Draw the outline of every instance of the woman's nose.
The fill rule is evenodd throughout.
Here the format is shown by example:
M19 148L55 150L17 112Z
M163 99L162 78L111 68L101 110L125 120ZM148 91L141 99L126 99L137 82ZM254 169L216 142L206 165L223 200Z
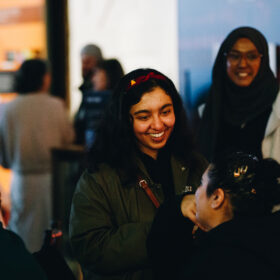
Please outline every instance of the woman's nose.
M247 59L244 55L242 56L241 57L239 63L239 67L246 67L248 63L247 60Z
M163 125L164 127L163 122L159 116L154 116L152 120L151 128L156 129L154 130L158 130L162 129Z

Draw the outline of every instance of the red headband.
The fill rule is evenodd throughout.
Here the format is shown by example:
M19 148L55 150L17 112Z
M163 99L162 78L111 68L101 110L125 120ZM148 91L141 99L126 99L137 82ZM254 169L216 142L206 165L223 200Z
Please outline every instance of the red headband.
M130 81L130 83L127 87L127 90L131 89L133 86L138 85L149 80L149 79L154 78L152 79L166 80L166 79L163 75L159 74L155 74L154 72L151 72L146 75L137 77L136 79Z

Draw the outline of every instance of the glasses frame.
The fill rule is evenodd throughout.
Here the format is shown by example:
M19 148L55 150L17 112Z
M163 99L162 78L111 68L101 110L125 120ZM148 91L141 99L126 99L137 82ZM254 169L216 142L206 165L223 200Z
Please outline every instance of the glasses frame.
M249 64L253 64L257 62L257 60L262 58L263 56L264 55L258 52L257 53L257 58L252 60L248 59L248 54L252 53L251 51L242 53L243 52L235 51L232 50L228 52L224 52L224 55L228 61L232 64L236 65L240 63L243 58L245 58L246 62ZM236 61L233 60L228 58L228 55L231 53L229 52L234 52L240 56Z

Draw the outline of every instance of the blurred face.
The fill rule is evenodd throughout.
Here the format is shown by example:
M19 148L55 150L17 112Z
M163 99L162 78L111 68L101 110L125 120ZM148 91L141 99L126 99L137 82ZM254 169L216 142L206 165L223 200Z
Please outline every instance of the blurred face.
M85 54L84 53L81 57L82 69L82 74L83 78L86 78L90 76L94 73L94 68L96 67L97 63L97 62L96 58Z
M200 224L206 229L210 229L210 225L209 224L212 217L211 218L212 212L211 201L206 192L209 180L208 175L208 168L204 173L202 177L201 185L200 186L196 191L195 195L196 207L196 218L199 224Z
M92 78L92 82L94 86L94 90L97 91L103 91L107 89L107 76L105 70L101 69L97 69L94 74Z
M232 48L227 55L227 72L228 76L232 81L234 83L238 86L242 87L246 87L251 84L258 73L260 67L261 61L261 56L253 42L246 38L239 38L235 43Z
M142 152L156 159L159 150L165 146L173 130L175 123L175 117L172 99L164 90L159 87L155 87L151 92L144 93L141 98L140 102L132 106L130 110L130 115L132 119L133 123L133 130L139 147Z

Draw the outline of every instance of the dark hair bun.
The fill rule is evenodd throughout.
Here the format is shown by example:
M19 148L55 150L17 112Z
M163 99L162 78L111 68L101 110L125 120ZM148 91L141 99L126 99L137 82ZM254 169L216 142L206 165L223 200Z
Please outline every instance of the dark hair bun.
M258 158L254 155L241 153L237 153L236 155L231 158L230 156L228 160L229 167L229 171L233 181L237 184L241 184L245 186L247 185L250 187L255 176L256 168L256 167L259 162Z
M280 164L276 161L272 159L265 159L259 160L256 156L240 152L235 153L218 158L212 165L208 174L210 181L207 188L207 195L213 193L215 189L220 188L224 189L230 196L232 206L236 215L254 215L270 213L274 206L280 203Z
M216 179L216 183L232 193L254 193L253 186L253 181L255 177L256 173L256 166L258 165L259 161L257 157L253 155L240 152L232 153L218 159L213 163L214 167L211 173L212 173Z

